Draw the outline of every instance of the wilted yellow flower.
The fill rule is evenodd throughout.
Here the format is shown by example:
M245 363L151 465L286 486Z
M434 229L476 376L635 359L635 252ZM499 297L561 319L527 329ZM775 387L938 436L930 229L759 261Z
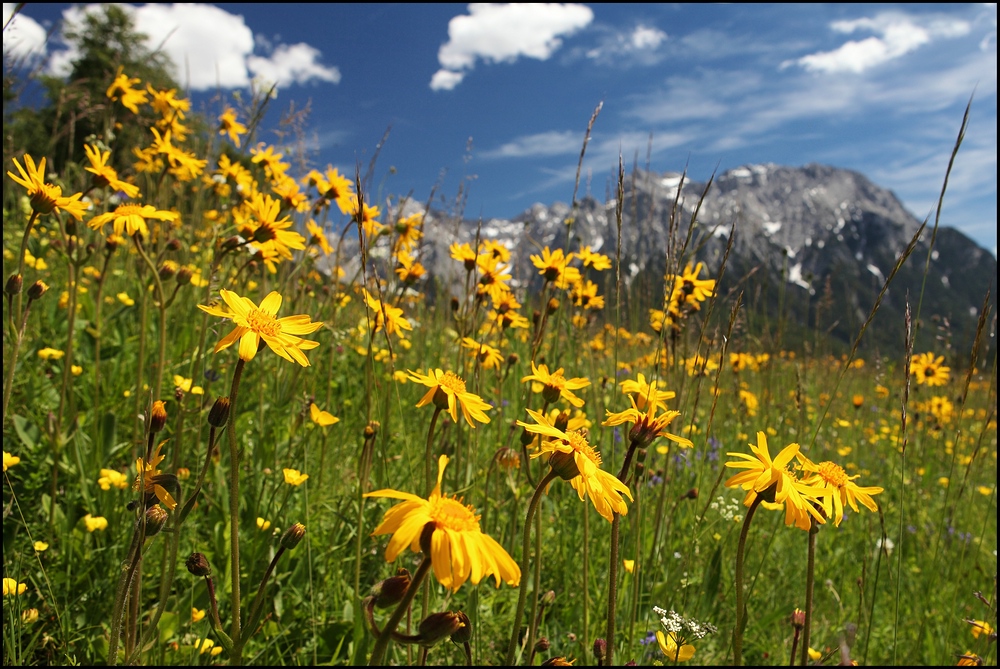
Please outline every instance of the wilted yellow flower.
M101 151L96 145L84 144L84 151L91 165L84 170L93 173L92 182L99 187L108 187L115 191L120 191L130 198L137 198L141 192L138 187L119 179L116 170L107 164L111 154L111 151Z
M284 479L287 484L294 486L298 486L305 482L309 478L309 474L304 474L295 469L285 468L283 470Z
M148 463L144 462L144 458L138 458L136 462L137 476L132 489L137 491L141 489L146 496L153 495L170 510L176 509L177 502L162 484L168 483L172 477L175 485L177 478L162 474L158 471L158 465L165 459L165 455L160 454L162 446L167 442L163 441L158 445Z
M93 516L88 513L82 519L88 532L92 533L96 531L102 531L108 528L108 520L102 516Z

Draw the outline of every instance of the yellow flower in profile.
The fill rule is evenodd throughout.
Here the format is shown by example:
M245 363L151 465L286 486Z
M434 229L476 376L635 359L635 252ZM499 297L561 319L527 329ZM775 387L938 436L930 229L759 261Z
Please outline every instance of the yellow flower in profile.
M115 169L107 164L111 154L111 151L102 151L95 145L85 144L84 149L86 156L90 163L90 167L85 167L85 170L93 174L92 181L97 187L108 187L115 191L120 191L128 197L133 199L139 196L140 191L137 186L120 180Z
M284 479L286 483L292 486L298 486L305 482L309 478L309 474L303 474L298 470L284 467L283 472Z
M585 267L591 267L595 270L600 271L610 269L612 265L609 257L603 254L592 252L590 246L583 246L577 254Z
M623 559L623 566L626 572L630 574L633 574L635 570L635 560Z
M682 641L678 644L678 639L676 633L672 632L665 634L660 630L656 630L656 636L657 642L663 654L670 660L676 662L685 662L690 660L695 654L695 647Z
M633 499L628 487L613 475L601 469L602 460L600 454L589 444L585 430L561 430L553 424L541 413L528 409L528 414L536 422L532 424L517 421L517 425L523 427L530 433L542 435L549 438L541 442L539 450L530 457L538 457L544 454L549 456L548 463L564 480L568 480L582 501L588 495L599 514L611 523L614 513L624 516L629 511L622 496Z
M271 526L271 522L262 517L257 517L256 520L257 527L262 531L267 531Z
M470 271L475 268L478 255L471 247L468 243L459 244L458 242L453 242L449 248L451 258L463 263L466 270Z
M64 351L48 347L38 350L38 357L47 361L63 359L65 352Z
M386 562L393 562L407 546L414 552L421 551L421 536L428 525L432 528L429 544L429 555L435 577L445 587L455 593L468 580L477 585L483 578L493 576L498 588L501 580L512 586L518 586L521 578L520 568L498 542L480 530L479 517L471 506L465 505L460 498L442 495L441 487L444 471L450 459L442 454L438 461L437 483L426 500L414 494L388 489L384 489L365 494L364 497L381 497L404 500L388 510L372 535L392 534L385 553Z
M403 309L386 304L380 300L375 299L368 293L367 289L363 289L363 293L366 304L371 310L375 312L375 331L377 332L383 329L389 334L397 333L401 330L412 330L412 326L403 314Z
M219 118L220 126L219 135L227 135L238 149L241 145L240 136L248 133L248 130L246 126L238 121L235 110L227 106L222 114Z
M28 586L24 583L20 583L15 579L3 577L3 596L21 596L26 590Z
M32 544L35 551L40 553L45 551L49 548L49 544L43 541L36 541Z
M315 403L311 403L310 410L311 419L314 423L323 427L329 426L338 423L339 419L328 412L320 409Z
M145 90L133 88L133 86L140 83L140 78L131 78L124 74L124 70L123 66L119 66L117 74L114 80L105 93L107 97L113 100L121 99L122 104L134 114L139 114L138 105L148 103L148 98Z
M291 251L305 249L305 238L299 233L289 229L294 225L290 216L279 218L281 211L281 202L268 195L255 193L245 205L244 212L247 218L248 232L251 238L251 245L255 248L288 260L293 258Z
M176 478L171 475L161 474L157 467L166 458L160 452L166 442L164 441L159 444L148 462L144 462L144 458L137 458L136 464L137 476L132 489L136 491L141 490L146 497L154 496L170 510L176 509L177 503L170 493L162 484L167 483L176 483Z
M325 257L333 252L333 248L329 242L325 232L313 219L309 219L306 223L306 228L310 235L309 244L319 247Z
M3 471L6 472L10 466L11 467L18 465L21 461L20 457L13 455L7 451L3 451Z
M219 307L198 305L199 309L215 316L231 319L236 327L215 345L215 354L239 341L238 349L240 360L249 361L254 359L262 339L273 352L287 360L308 367L309 363L303 352L319 346L318 342L303 339L297 335L311 334L323 326L321 322L312 322L308 314L275 318L283 298L276 290L269 293L258 307L251 299L221 288L219 293L232 312Z
M82 519L86 529L89 533L106 530L108 526L108 520L102 516L93 516L88 513Z
M925 384L931 386L940 386L948 383L950 372L950 368L943 365L944 357L940 356L935 357L933 353L928 352L915 355L912 360L911 365L911 375L914 375L918 384Z
M561 397L577 408L583 406L585 400L575 395L572 391L584 388L590 385L590 381L582 377L565 379L563 367L550 373L547 365L543 364L536 366L532 360L532 374L524 376L521 380L522 383L529 381L537 382L541 387L536 389L533 384L533 391L542 393L544 399L551 404Z
M110 221L113 225L114 234L120 235L124 232L126 236L132 236L138 233L145 237L149 236L147 221L153 219L172 222L179 219L179 215L174 212L158 210L151 205L143 205L136 203L120 204L114 211L96 216L88 222L88 227L95 230L99 230Z
M844 505L848 503L855 513L859 512L858 501L874 513L879 509L871 496L883 492L881 487L863 487L853 483L860 475L848 476L842 467L830 461L815 464L800 452L797 457L805 474L802 483L822 491L822 507L827 518L833 518L835 526L839 526L844 514Z
M773 502L768 498L763 502L773 508L785 507L785 525L794 524L801 529L808 531L811 526L810 516L821 524L826 522L810 501L818 498L812 487L803 485L786 468L799 451L799 445L794 443L787 445L773 461L769 452L765 433L760 430L757 434L757 445L749 444L752 454L727 452L726 454L739 460L724 463L726 467L747 470L730 477L725 483L726 487L740 487L748 492L743 505L751 505L758 494L767 492L769 497L773 488Z
M80 201L83 193L77 193L68 197L63 197L61 187L45 183L45 167L46 159L42 157L37 166L30 154L24 154L25 169L19 164L16 158L12 159L15 166L21 176L8 171L7 175L15 182L27 189L27 193L33 211L41 215L51 214L55 211L65 211L78 221L82 221L83 214L89 207L88 203Z
M205 618L206 614L206 610L203 610L192 607L191 612L191 622L196 623L200 621Z
M421 407L433 402L438 409L447 411L455 423L459 419L457 414L459 406L466 420L471 427L476 428L473 419L482 423L490 423L490 418L485 414L485 410L493 409L479 396L467 391L464 380L450 371L446 372L440 369L436 369L425 375L407 370L411 380L431 388L418 402L416 406Z
M100 471L100 476L97 482L101 489L107 491L114 487L118 489L125 489L128 485L128 476L116 470L102 468Z
M691 448L694 444L687 438L668 432L667 428L674 419L680 416L680 411L665 411L658 416L656 415L657 405L654 403L647 405L646 410L640 411L635 398L629 395L632 407L621 412L615 413L607 411L607 418L602 425L609 426L616 426L628 422L633 425L629 433L630 440L638 442L641 448L645 448L655 439L659 437L667 438L684 448Z
M37 621L39 616L38 608L29 608L22 611L21 616L22 622L25 624L31 624Z
M817 662L821 660L822 656L821 652L811 647L809 647L807 652L809 656L812 661Z
M620 389L622 393L633 396L637 410L644 410L650 402L666 411L666 401L674 398L676 395L673 391L661 390L657 387L657 380L647 382L643 373L637 373L636 380L627 379L619 383Z

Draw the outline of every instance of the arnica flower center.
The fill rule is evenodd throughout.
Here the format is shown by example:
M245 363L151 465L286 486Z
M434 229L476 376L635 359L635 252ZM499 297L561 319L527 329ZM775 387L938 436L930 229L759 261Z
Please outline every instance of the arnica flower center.
M271 315L258 309L252 309L247 318L247 326L253 331L259 334L275 337L281 334L281 324Z
M819 474L825 481L836 487L843 487L849 481L845 471L837 464L830 462L824 462L819 465Z
M480 531L479 517L473 513L472 507L462 504L460 500L441 496L430 501L429 515L439 526L459 532Z
M115 212L117 216L132 216L134 215L141 216L142 210L140 206L135 204L124 204L118 206Z
M589 443L585 436L579 431L574 430L566 433L569 436L568 443L574 450L583 454L599 466L603 463L600 455Z
M438 380L438 384L442 387L456 394L466 393L466 386L463 380L452 372L448 371Z

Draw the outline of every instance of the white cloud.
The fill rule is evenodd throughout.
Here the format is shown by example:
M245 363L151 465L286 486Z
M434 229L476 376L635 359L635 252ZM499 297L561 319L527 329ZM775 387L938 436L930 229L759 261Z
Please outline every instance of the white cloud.
M579 153L583 138L581 134L568 131L551 131L518 137L512 141L504 144L495 149L486 151L480 155L484 158L509 158L542 157Z
M3 23L6 27L3 33L3 53L17 59L31 62L45 55L46 31L42 26L32 19L20 13L11 20L10 25L6 24L13 14L16 3L3 3Z
M664 55L658 48L667 40L667 34L657 28L641 24L629 31L623 31L601 27L604 34L599 38L597 46L587 49L583 54L586 58L603 65L613 66L619 68L637 63L643 65L655 65L663 59Z
M338 84L342 78L338 68L322 66L316 62L321 54L316 48L304 43L299 43L294 45L279 45L268 58L250 56L247 60L248 69L257 76L282 85L293 83L302 84L315 80Z
M154 50L159 49L169 57L175 68L174 75L182 85L192 90L229 89L249 86L252 76L259 76L281 86L321 81L337 84L342 76L338 68L321 64L321 52L308 44L278 45L270 50L270 43L265 36L254 34L242 16L212 5L196 4L147 4L139 7L123 5L133 15L137 30L147 35L146 47ZM68 44L66 49L51 54L49 70L53 74L66 76L79 52L74 44ZM63 21L71 25L79 25L86 13L100 9L100 5L92 4L85 6L75 6L63 11ZM267 56L255 55L255 49L271 51Z
M562 44L560 37L570 35L591 23L594 14L588 7L577 4L507 4L473 3L468 6L469 14L454 17L449 22L449 40L439 48L438 59L442 68L432 77L431 88L435 90L454 88L461 80L461 76L473 69L479 58L488 63L512 63L522 56L546 61Z
M867 17L833 22L830 27L837 33L852 34L860 31L871 32L877 35L860 40L848 41L836 49L809 54L794 61L786 61L781 67L797 64L809 71L827 73L859 73L881 64L898 58L938 39L964 36L970 32L971 26L967 21L950 18L933 18L925 20L896 13L883 13L871 18Z

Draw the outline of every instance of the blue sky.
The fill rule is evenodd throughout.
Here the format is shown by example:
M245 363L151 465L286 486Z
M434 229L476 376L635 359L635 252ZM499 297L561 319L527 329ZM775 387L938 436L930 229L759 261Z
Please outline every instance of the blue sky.
M252 79L279 83L270 122L291 104L311 106L307 137L317 167L331 164L352 175L359 163L363 173L388 126L392 131L378 158L376 177L384 192L454 201L461 189L467 196L466 217L512 217L536 202L569 201L585 127L597 103L604 102L587 153L581 190L604 199L616 172L619 151L627 164L644 163L652 134L651 169L663 172L687 169L694 180L706 180L713 170L767 162L795 166L818 162L857 170L893 190L919 219L932 212L966 102L975 92L969 129L950 182L943 219L996 254L997 170L997 5L699 5L631 4L496 5L238 4L220 5L131 5L139 27L178 64L177 77L201 108L219 113L217 94L245 93ZM77 20L85 5L29 3L4 34L4 52L30 55L51 72L61 72L74 53L58 34L61 20ZM4 4L5 22L14 5Z

